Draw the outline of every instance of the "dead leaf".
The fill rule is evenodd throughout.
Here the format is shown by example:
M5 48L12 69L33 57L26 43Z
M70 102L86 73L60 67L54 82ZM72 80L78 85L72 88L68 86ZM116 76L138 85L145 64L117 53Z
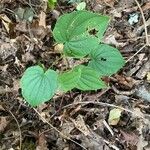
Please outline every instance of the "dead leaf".
M14 1L10 0L1 0L1 4L8 3L12 3Z
M76 128L80 131L86 136L90 134L90 132L86 125L85 124L83 117L84 116L78 115L77 119L75 120L71 118L70 117L71 120L74 124Z
M8 124L8 122L6 118L8 117L1 117L0 120L0 132L3 132L6 127Z
M45 12L41 11L40 15L39 16L39 26L44 26L42 27L46 28L46 16Z
M43 134L41 134L38 139L38 147L37 145L36 150L49 150L47 146L47 142L45 138L45 135Z
M53 11L52 9L52 14L53 18L57 20L60 15L60 12L54 9Z
M116 9L114 9L110 11L110 15L111 14L114 16L112 17L121 18L122 16L121 10L117 9L119 10Z
M49 29L44 27L45 26L39 26L39 22L37 21L33 21L31 28L31 31L35 38L36 37L38 39L43 39L48 33L49 35L50 30Z
M1 104L0 106L0 111L5 111L5 110L2 106Z
M146 101L150 102L150 87L147 83L147 85L143 85L139 86L136 90L135 95L141 98Z
M137 129L139 132L139 140L137 144L137 150L144 150L142 149L146 150L150 150L145 147L149 147L149 141L146 140L143 136L144 127L145 129L147 125L148 129L150 128L150 123L149 119L141 119L143 120L139 120L139 125Z
M102 4L102 3L108 6L113 7L116 0L96 0L96 4Z
M108 121L109 125L117 125L120 120L121 114L123 110L116 108L115 108L110 111Z
M61 132L65 135L70 136L70 132L74 129L74 124L72 122L68 122L68 121L64 123L63 122L61 129L63 130Z
M150 72L148 72L147 75L147 81L150 82Z
M121 135L122 133L124 140L128 143L126 144L130 144L134 146L138 143L139 139L139 136L136 134L132 132L130 133L125 132L121 130L120 129Z
M0 19L1 19L4 26L7 32L8 34L10 30L10 24L12 23L10 19L4 14L2 14L0 15Z
M2 59L6 59L7 57L11 55L15 56L16 50L17 52L17 47L14 41L13 40L9 40L9 42L5 42L0 40L0 56Z
M107 36L104 40L104 43L109 44L115 45L117 47L123 47L127 44L124 42L125 43L120 42L120 43L116 41L115 36L116 35L111 35Z
M57 44L56 46L55 44L54 51L57 53L62 53L63 51L64 45L62 44Z
M116 73L115 78L117 79L118 83L122 84L122 85L126 86L126 87L131 89L136 83L136 79L135 81L132 77L121 76L123 75L117 75Z
M19 90L20 86L20 80L14 79L13 83L14 87L13 85L13 91L17 91L16 92Z
M150 2L147 2L146 4L142 6L142 10L145 11L150 9Z
M149 60L145 63L144 63L140 70L137 72L136 77L138 77L139 79L143 79L146 75L148 71L149 73L150 69L150 60Z
M19 22L17 25L16 23L15 29L16 31L25 32L25 33L28 32L27 25L26 21L23 21Z

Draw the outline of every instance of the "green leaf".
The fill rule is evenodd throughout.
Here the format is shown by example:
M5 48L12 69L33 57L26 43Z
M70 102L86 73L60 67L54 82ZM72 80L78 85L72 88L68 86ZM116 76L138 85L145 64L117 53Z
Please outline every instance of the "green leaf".
M101 44L96 48L98 49L93 50L90 55L90 56L92 60L90 61L88 66L89 66L97 71L98 71L101 76L110 75L114 74L115 73L121 68L122 68L125 63L125 62L122 56L119 51L115 48L105 44Z
M34 67L29 67L24 73L24 74L21 79L21 82L22 94L26 101L32 106L37 106L46 101L50 100L54 94L57 88L58 83L57 78L57 74L55 71L48 69L45 73L44 70L39 66L32 66Z
M59 75L58 78L59 84L59 88L65 92L69 91L76 87L78 81L80 77L80 72L79 72L75 70L71 70L71 71L66 72Z
M100 79L99 75L96 71L89 67L81 65L78 66L73 69L76 70L79 72L80 72L80 77L77 83L76 88L84 91L89 90L95 90L99 89L106 88L106 86L104 82Z
M50 9L54 9L55 6L57 2L57 0L48 0L48 6Z
M84 56L85 56L90 53L92 49L95 49L98 45L99 44L98 39L94 37L90 37L88 38L86 34L82 34L84 35L81 35L77 37L75 38L77 39L73 39L69 41L71 42L66 42L66 44L64 46L64 51L65 55L72 57L80 58Z
M109 21L109 17L100 15L95 13L89 12L84 10L82 11L75 11L71 13L63 15L59 18L57 22L53 31L54 39L55 37L56 42L60 43L64 43L64 50L66 54L66 55L74 57L83 57L90 53L91 51L97 47L100 40L102 38L105 31L107 27Z

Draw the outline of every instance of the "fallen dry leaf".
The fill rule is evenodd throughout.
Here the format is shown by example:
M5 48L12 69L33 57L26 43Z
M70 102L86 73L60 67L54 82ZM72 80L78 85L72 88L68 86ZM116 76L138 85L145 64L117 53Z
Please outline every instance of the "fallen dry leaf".
M6 118L8 117L1 117L0 120L0 132L3 132L6 127L8 124L8 122Z
M64 45L62 44L57 44L56 46L55 44L54 51L57 53L62 53L63 51Z
M39 26L44 26L42 27L46 28L46 16L45 12L41 11L40 15L39 16Z
M2 59L6 59L7 57L11 55L15 56L17 49L17 47L14 41L13 40L9 40L9 42L7 42L0 40L0 56Z
M115 35L111 35L107 36L104 40L104 43L109 44L115 45L117 47L123 47L127 44L124 42L125 43L119 42L117 42L116 38L115 40Z
M147 85L143 85L139 86L136 90L135 95L139 97L143 100L150 102L150 87L147 83Z
M63 123L61 129L62 129L61 132L65 135L70 136L70 132L74 129L74 124L71 122L70 122L66 121L68 122Z
M125 86L126 86L126 87L131 89L136 83L136 79L135 81L132 77L121 76L123 75L117 75L116 73L115 77L117 80L117 82Z
M0 111L3 110L1 111L5 111L5 110L2 106L1 104L0 106Z
M150 10L150 1L146 3L146 4L142 6L142 9L143 11Z
M43 134L41 134L38 139L38 144L36 148L36 150L49 150L47 146L47 142L45 138L45 135Z
M4 14L1 14L0 16L0 20L1 19L4 26L7 32L9 33L10 29L10 23L12 23L10 19Z
M133 145L133 146L137 144L139 140L139 136L136 134L132 132L130 133L125 132L121 130L120 131L123 136L123 137L127 144L129 144Z
M139 79L143 79L146 75L148 71L149 73L150 67L150 60L149 60L145 63L144 63L140 70L137 72L136 77L138 77Z
M147 81L150 82L150 72L148 72L147 75Z
M74 124L76 128L80 131L86 136L90 134L90 132L86 125L84 121L83 116L79 115L78 116L76 120L75 120L71 118L70 119Z

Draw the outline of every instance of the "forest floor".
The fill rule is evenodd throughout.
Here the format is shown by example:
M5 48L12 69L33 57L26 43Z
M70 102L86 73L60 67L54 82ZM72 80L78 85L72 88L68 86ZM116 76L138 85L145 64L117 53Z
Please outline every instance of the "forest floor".
M50 67L59 57L58 47L55 42L52 36L52 31L59 16L65 13L74 11L78 3L70 3L66 0L59 0L57 5L52 11L47 8L47 3L43 0L1 0L0 3L0 150L92 150L150 150L150 45L150 1L148 0L92 0L86 0L86 9L95 12L111 16L111 21L104 38L103 42L118 48L126 61L125 66L118 72L112 76L105 79L110 86L106 89L90 92L84 92L76 90L62 94L58 94L50 101L35 108L30 107L24 100L21 94L19 82L26 68L34 65L40 63L44 64L46 68ZM60 70L63 65L64 61L56 62L54 66ZM73 63L70 58L68 63ZM111 116L114 111L115 117Z

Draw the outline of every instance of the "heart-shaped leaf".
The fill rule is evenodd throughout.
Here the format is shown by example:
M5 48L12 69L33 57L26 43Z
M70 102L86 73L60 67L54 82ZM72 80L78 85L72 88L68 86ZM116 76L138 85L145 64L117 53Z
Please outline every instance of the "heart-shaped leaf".
M55 40L59 43L64 43L64 50L66 54L66 55L74 57L83 57L90 53L91 50L95 49L103 36L104 33L107 27L109 21L109 17L100 15L95 13L90 12L83 10L85 11L79 11L66 14L60 17L57 22L53 31L53 33Z
M59 88L65 92L69 91L76 87L78 81L80 77L80 72L79 72L75 70L71 70L71 71L66 72L59 75L58 78L59 84Z
M74 68L74 69L79 72L80 72L80 77L77 83L76 88L84 91L89 90L95 90L99 89L106 88L106 86L104 82L100 79L99 75L100 74L91 68L86 66L80 65Z
M32 66L34 67L29 67L24 73L24 74L21 79L21 82L22 94L26 101L32 106L37 106L42 103L47 101L51 99L54 94L57 88L58 84L57 78L57 74L55 71L48 69L45 73L44 70L39 66Z
M122 56L119 51L115 48L105 44L100 44L96 49L91 52L90 56L92 60L90 61L88 66L89 66L97 71L98 71L101 76L110 75L114 74L115 73L121 68L122 68L125 62Z

